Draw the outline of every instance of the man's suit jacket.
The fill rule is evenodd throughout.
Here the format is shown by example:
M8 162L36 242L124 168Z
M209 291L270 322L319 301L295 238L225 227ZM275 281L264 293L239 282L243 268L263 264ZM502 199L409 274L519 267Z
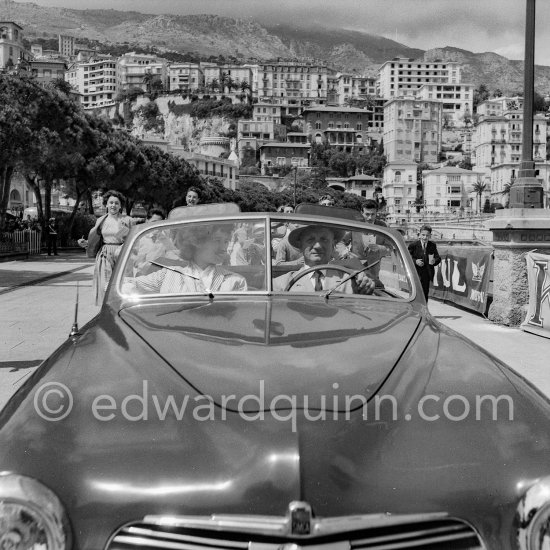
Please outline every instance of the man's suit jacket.
M325 276L323 280L323 292L332 289L338 285L349 274L334 270L325 270ZM314 292L314 285L311 277L311 273L305 275L293 285L289 292ZM294 276L306 268L300 270L287 273L273 280L273 288L277 291L283 291L290 280ZM340 286L336 291L351 294L353 294L353 288L350 280Z
M421 280L427 276L432 281L435 271L434 267L440 263L441 259L435 243L431 241L428 241L426 247L426 252L424 253L421 241L417 240L409 244L408 249L412 257ZM430 254L434 254L434 264L430 266L428 259ZM415 263L417 259L422 259L424 262L424 266L419 266Z

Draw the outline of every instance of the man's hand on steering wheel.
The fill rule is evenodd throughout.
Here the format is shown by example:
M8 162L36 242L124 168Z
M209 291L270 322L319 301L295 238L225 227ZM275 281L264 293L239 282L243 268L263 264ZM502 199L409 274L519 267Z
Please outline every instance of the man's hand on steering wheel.
M369 295L373 293L375 288L375 281L362 272L357 274L356 276L351 279L353 292L359 294Z

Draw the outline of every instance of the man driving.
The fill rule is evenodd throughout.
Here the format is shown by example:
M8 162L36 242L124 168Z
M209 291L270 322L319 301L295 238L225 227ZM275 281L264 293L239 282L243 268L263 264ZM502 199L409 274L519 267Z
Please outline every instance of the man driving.
M334 263L334 269L325 268L317 271L313 269L309 273L305 272L310 268L329 264L333 258L335 243L342 239L343 232L332 228L318 225L311 225L293 229L288 236L289 243L301 251L304 259L304 266L297 271L292 271L274 279L273 284L275 290L287 290L293 292L319 292L335 289L339 292L348 293L370 294L374 291L375 283L364 273L359 273L348 281L343 281L348 277L348 273L338 269L338 264ZM296 280L288 289L287 287L292 279ZM300 278L299 277L301 273L305 274Z

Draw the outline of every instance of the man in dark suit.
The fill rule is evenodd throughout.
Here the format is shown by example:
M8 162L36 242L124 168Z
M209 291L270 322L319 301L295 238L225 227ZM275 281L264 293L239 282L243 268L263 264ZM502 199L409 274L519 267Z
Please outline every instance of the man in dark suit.
M420 228L419 239L409 244L408 249L413 259L415 266L420 278L426 301L428 300L430 281L433 280L435 269L433 268L441 262L441 260L435 243L429 240L432 233L432 228L428 225L424 225Z
M334 230L329 227L312 225L293 229L288 236L289 243L301 251L304 259L304 267L276 278L273 285L274 289L280 291L285 289L290 280L301 272L311 267L325 265L332 262L335 251L335 243L341 240L344 232ZM342 281L349 275L337 270L324 269L307 273L294 284L290 290L292 292L319 292L338 288L340 292L366 294L372 294L375 286L374 281L363 272L358 274L355 278L345 282Z

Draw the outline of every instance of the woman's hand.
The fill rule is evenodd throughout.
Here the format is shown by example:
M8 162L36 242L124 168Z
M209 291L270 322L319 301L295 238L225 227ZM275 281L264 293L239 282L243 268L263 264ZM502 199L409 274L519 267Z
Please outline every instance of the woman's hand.
M88 241L83 237L77 241L78 245L86 249L88 246Z

